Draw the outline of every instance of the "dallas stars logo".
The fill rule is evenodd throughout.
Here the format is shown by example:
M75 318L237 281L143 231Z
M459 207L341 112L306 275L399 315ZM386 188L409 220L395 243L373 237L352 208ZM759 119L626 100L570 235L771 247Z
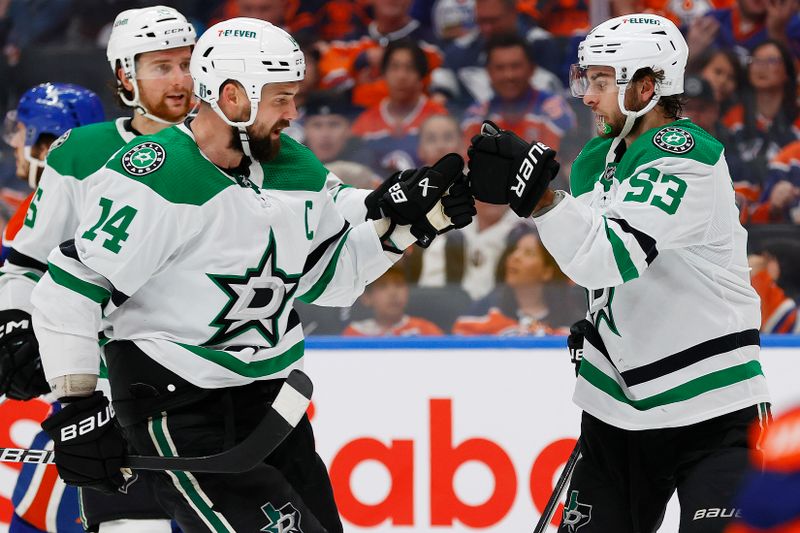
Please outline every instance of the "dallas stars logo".
M138 176L148 174L155 171L162 166L165 160L165 151L162 146L154 142L147 141L139 144L128 151L123 155L121 160L123 168L130 174Z
M277 511L271 503L268 503L260 508L271 522L259 531L270 533L303 533L300 527L301 513L290 503L286 504Z
M592 506L578 502L578 491L572 491L567 505L564 509L563 518L563 525L567 526L568 530L573 533L580 528L590 522Z
M276 345L279 339L278 321L288 302L298 287L301 274L287 274L276 267L277 259L274 235L271 230L268 246L257 267L247 269L244 275L225 275L207 274L214 282L230 299L210 325L220 329L203 345L210 346L219 345L252 329L256 330L272 346Z
M653 137L653 143L659 148L665 151L678 154L683 154L688 152L695 146L695 142L691 134L682 128L676 127L669 127L661 130Z

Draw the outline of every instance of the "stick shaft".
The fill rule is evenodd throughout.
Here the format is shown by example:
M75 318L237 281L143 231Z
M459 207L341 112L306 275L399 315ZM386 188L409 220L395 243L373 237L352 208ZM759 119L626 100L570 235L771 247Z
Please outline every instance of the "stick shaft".
M566 463L541 516L534 530L534 533L544 533L549 525L567 486L570 480L575 467L578 461L581 457L580 441L577 441Z

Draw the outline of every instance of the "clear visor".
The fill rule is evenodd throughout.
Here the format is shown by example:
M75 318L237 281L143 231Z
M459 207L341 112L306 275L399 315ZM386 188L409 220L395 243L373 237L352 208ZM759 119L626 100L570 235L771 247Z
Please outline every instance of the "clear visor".
M9 145L15 148L24 145L25 137L25 129L17 118L17 109L11 110L6 113L3 124L2 139Z
M137 64L136 69L136 79L145 80L162 80L180 78L190 78L189 61L176 61L172 62L166 61L158 61L150 63Z
M614 76L611 72L600 70L591 71L576 64L570 65L569 79L570 91L573 97L582 98L586 96L598 95L611 92L616 93L619 89Z

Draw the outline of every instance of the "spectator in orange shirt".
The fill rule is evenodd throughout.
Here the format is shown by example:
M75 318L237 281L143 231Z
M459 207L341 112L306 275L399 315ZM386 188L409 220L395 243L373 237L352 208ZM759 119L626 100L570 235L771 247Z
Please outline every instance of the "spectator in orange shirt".
M373 318L351 322L341 334L347 336L406 336L429 335L443 335L442 330L432 322L422 318L409 316L405 311L408 304L409 294L409 288L402 268L396 264L374 282L367 286L361 299L362 303L372 310Z
M780 151L770 163L768 176L758 203L752 205L747 213L747 222L754 224L773 223L800 224L800 139L787 145Z
M800 115L796 101L797 85L795 66L788 49L777 41L767 41L754 48L748 69L747 78L748 84L743 92L742 101L729 110L723 119L724 124L732 134L733 149L725 151L737 194L749 202L757 202L767 177L768 164L784 146L800 138Z
M430 71L439 66L442 60L441 52L434 44L434 37L431 29L423 27L420 22L410 17L411 0L374 0L373 5L375 20L369 24L368 35L361 37L351 35L350 40L336 41L326 45L320 45L321 59L319 64L322 89L348 90L352 88L352 100L354 104L363 107L375 105L388 94L388 89L381 70L385 48L388 44L397 40L406 39L416 41L425 53ZM426 86L429 81L426 75L424 81Z
M752 285L758 294L761 300L762 321L760 331L766 334L792 334L800 331L800 324L797 319L797 306L795 301L786 295L784 291L776 282L780 275L780 267L777 259L766 251L759 254L752 254L748 256L748 262L751 269L750 276Z
M510 130L524 139L536 139L546 144L555 150L559 148L562 137L576 125L574 113L562 96L535 89L529 81L537 67L531 51L522 38L514 34L504 34L491 37L486 46L487 68L494 96L487 102L474 104L468 111L462 126L466 144L475 135L479 133L483 120L491 120L504 130Z
M510 238L511 246L501 262L503 284L499 285L484 299L476 303L471 316L460 317L453 326L453 333L461 335L532 335L536 336L568 334L570 324L585 314L578 289L567 284L567 279L553 258L541 243L534 227L524 224L513 231Z
M428 98L423 91L423 81L428 71L427 59L421 48L412 40L400 40L389 43L384 54L381 69L389 90L388 96L362 113L353 124L353 134L361 137L366 147L375 153L381 171L402 170L417 166L418 161L416 158L419 128L426 118L434 115L447 113L444 107Z

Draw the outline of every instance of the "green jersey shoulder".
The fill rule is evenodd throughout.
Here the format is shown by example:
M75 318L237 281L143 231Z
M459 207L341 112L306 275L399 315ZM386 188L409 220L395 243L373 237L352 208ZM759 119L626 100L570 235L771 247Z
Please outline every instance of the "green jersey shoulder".
M613 140L601 137L596 137L588 141L575 160L572 166L570 174L570 185L571 193L575 198L591 191L597 181L604 172L606 156Z
M661 127L648 130L638 137L627 150L613 173L614 178L620 181L627 179L638 168L650 162L665 158L684 158L708 165L714 165L722 155L723 147L721 143L707 132L687 119L681 119ZM609 138L595 137L588 142L573 163L570 176L570 186L572 195L576 197L591 191L598 180L605 175L606 157L613 141Z
M62 176L70 176L78 180L82 180L102 167L115 152L124 145L125 141L120 134L115 121L107 121L74 128L66 132L51 145L47 158L47 164Z
M111 159L107 162L106 167L120 175L144 184L157 194L171 203L178 204L203 205L228 187L234 185L234 181L201 154L194 140L176 127L169 127L156 134L138 137L126 145Z
M687 159L705 165L712 166L718 162L723 152L723 147L721 143L707 132L687 119L680 119L667 125L649 130L636 139L629 148L616 170L616 177L621 180L628 178L636 169L647 163L666 158L678 158Z
M278 155L272 160L261 164L264 172L264 188L276 190L304 190L316 192L324 189L328 171L310 149L285 134L281 134L280 139L281 145Z

